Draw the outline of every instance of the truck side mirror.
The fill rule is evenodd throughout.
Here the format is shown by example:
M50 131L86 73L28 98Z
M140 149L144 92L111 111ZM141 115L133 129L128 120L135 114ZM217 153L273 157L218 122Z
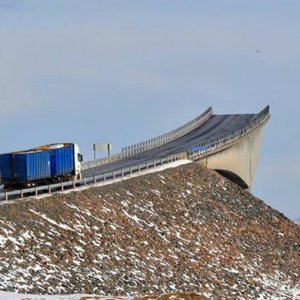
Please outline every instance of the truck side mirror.
M78 154L78 161L81 162L83 161L83 155L79 153Z

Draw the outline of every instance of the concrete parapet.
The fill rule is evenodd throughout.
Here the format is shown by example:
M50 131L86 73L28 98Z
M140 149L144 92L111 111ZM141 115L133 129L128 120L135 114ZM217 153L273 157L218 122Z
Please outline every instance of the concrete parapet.
M262 138L262 127L259 127L240 139L234 142L226 148L206 157L199 160L199 163L207 165L208 168L214 169L224 176L229 178L237 183L241 186L246 189L251 188L254 177L257 167L259 159L259 155Z

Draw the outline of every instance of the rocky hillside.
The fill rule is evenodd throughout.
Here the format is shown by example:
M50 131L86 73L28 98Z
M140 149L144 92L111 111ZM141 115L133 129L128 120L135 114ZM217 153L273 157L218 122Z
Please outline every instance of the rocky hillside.
M138 296L186 291L196 293L202 297L252 299L280 296L286 298L300 297L300 229L291 221L259 200L223 178L214 172L201 167L196 163L183 166L131 179L103 187L94 187L82 191L58 194L46 198L0 204L0 290L15 291L25 293L69 293L89 293L103 295L125 295Z

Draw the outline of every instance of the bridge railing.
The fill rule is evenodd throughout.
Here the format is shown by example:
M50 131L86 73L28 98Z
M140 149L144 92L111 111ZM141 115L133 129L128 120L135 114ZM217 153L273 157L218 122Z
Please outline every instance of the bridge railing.
M196 118L182 126L176 129L164 134L152 139L147 140L133 145L122 148L122 153L128 156L135 154L155 148L175 140L185 135L204 124L211 116L213 112L212 107L209 107L206 111Z
M17 199L21 199L32 196L36 197L42 194L56 192L61 192L67 190L74 189L100 183L104 183L108 181L119 180L136 173L155 168L156 167L168 164L178 160L187 159L186 151L178 154L169 156L144 163L136 165L129 166L125 168L104 173L90 177L72 181L57 183L49 185L40 186L18 190L16 190L9 192L0 193L0 201L5 201Z
M267 106L258 114L254 118L244 125L236 130L223 135L206 140L200 143L197 143L188 148L187 155L188 153L188 158L192 159L199 158L209 155L210 153L214 151L218 148L223 147L237 140L259 127L263 124L268 120L270 116L269 111L269 106Z
M120 160L124 158L125 156L122 155L122 153L117 153L119 154L112 155L108 157L95 160L91 161L89 161L81 163L81 169L84 170L90 169L101 165L106 164Z
M121 153L119 153L109 157L87 162L82 163L82 170L90 169L91 168L112 162L114 162L137 154L145 151L150 150L170 142L175 140L185 135L204 124L212 115L213 111L211 106L208 109L196 118L182 126L176 129L164 134L152 139L147 140L140 143L129 146L122 148Z

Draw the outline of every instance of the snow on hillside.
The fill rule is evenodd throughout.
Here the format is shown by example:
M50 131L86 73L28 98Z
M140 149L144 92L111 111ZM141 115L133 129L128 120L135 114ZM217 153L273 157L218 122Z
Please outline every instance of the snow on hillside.
M215 173L196 164L188 164L179 167L112 184L64 194L55 194L48 198L6 203L0 205L0 289L22 293L41 294L96 294L106 296L115 296L119 295L138 296L184 291L194 292L208 298L268 299L278 297L295 299L300 296L299 278L300 274L300 229L292 222L254 197Z
M44 296L38 295L18 294L10 292L1 292L0 290L0 299L7 300L97 300L112 300L111 298L107 297L102 297L94 295L81 294L67 295L62 296L60 295L50 296L52 295L42 295ZM118 297L118 300L125 300L125 298ZM126 300L130 300L130 298L126 298Z
M165 294L156 296L154 295L150 295L136 298L132 297L125 296L107 297L96 295L79 294L69 295L53 295L55 296L47 295L41 295L19 294L7 292L0 292L0 299L7 300L205 300L205 298L193 293L185 293L181 292L172 294Z

